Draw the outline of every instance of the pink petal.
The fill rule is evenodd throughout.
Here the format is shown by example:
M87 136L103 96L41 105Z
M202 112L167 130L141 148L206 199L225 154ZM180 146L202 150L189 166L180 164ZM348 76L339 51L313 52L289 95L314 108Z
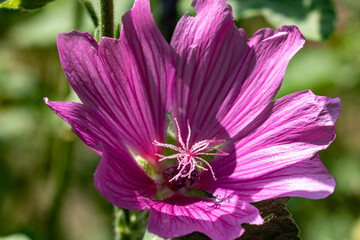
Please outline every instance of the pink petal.
M130 209L145 209L150 208L140 198L147 197L151 198L155 196L156 190L156 186L152 179L146 175L122 143L121 138L112 135L112 129L108 122L90 108L80 103L64 102L52 102L45 98L46 104L60 117L72 126L72 130L92 149L102 155L103 155L96 170L95 177L95 185L99 192L110 202L118 207Z
M319 151L328 147L335 137L335 123L340 111L340 103L338 98L334 99L314 95L311 91L302 91L284 97L271 104L255 122L237 136L234 145L227 145L229 151L233 150L231 156L214 159L211 163L218 181L213 181L210 174L204 173L201 177L200 183L207 189L213 191L217 188L231 189L242 195L248 195L247 199L259 201L264 199L281 196L295 196L311 198L323 198L332 193L335 183L332 177L317 157L313 160L309 160ZM260 195L264 192L268 192L268 195L258 196L257 191ZM280 183L282 187L273 187Z
M157 148L153 144L153 140L163 141L167 126L166 111L171 105L170 97L174 75L174 63L172 50L161 35L152 18L148 1L144 0L137 0L132 8L123 18L123 26L120 39L103 38L99 46L89 34L73 31L66 34L60 34L58 38L58 44L60 59L66 75L72 86L84 104L96 109L106 118L110 119L116 132L122 136L123 140L131 150L153 163L156 159Z
M255 118L271 101L277 92L285 73L286 66L290 59L302 46L304 42L303 37L297 28L293 26L284 27L276 31L265 29L256 33L252 39L248 40L243 30L235 27L230 6L219 0L206 1L201 0L192 2L197 12L196 18L186 15L179 21L171 43L178 55L176 59L177 77L176 95L173 112L185 137L187 129L186 124L189 119L192 131L193 142L204 139L232 137Z
M116 95L110 87L112 80L108 78L107 70L105 68L98 53L98 46L96 41L87 33L83 33L75 31L72 31L68 33L63 33L58 35L57 43L60 60L66 76L68 79L71 85L84 104L88 105L95 108L103 108L110 111L108 104L111 100L112 95Z
M56 114L70 125L72 126L72 130L80 137L85 144L99 154L102 155L102 142L107 142L109 145L112 139L110 132L104 128L105 124L95 112L90 108L83 105L84 104L69 102L53 102L44 97L45 102ZM111 137L108 140L107 137Z
M100 193L110 202L118 207L130 209L149 209L148 205L141 200L144 197L154 198L156 191L156 186L152 179L146 175L122 143L121 139L117 135L113 135L111 125L91 108L79 103L65 102L53 102L45 98L46 104L60 117L72 126L73 131L91 148L103 156L97 168L95 175L95 185Z
M213 138L214 136L221 137L227 134L217 120L217 113L229 93L240 87L241 82L249 76L251 68L255 59L250 47L247 44L247 38L244 31L235 27L231 7L222 1L213 0L209 1L192 1L197 13L196 17L189 17L186 13L178 23L173 36L171 43L177 54L176 60L177 78L176 94L173 111L173 117L177 118L179 124L184 136L187 136L187 119L190 123L192 132L192 142L196 142L200 140ZM222 131L216 135L222 128Z
M149 149L156 153L156 148L153 144L154 140L161 142L165 140L166 129L168 123L166 119L166 113L172 104L173 92L173 84L175 76L175 72L173 51L160 32L155 23L151 15L149 1L145 0L136 0L131 11L130 11L123 16L123 27L119 40L108 38L104 38L99 46L100 52L109 71L110 77L117 80L115 81L120 84L116 87L121 99L121 122L126 127L136 123L137 139L144 148Z
M218 201L211 199L206 199L191 197L180 195L174 195L173 197L160 201L154 201L148 200L150 207L150 214L148 226L148 231L165 238L169 238L182 236L197 231L205 234L214 240L232 240L243 234L244 230L241 226L242 223L262 224L263 220L259 214L259 211L253 206L248 203L239 200L238 196L233 195Z
M289 166L287 166L282 169L275 170L262 176L245 180L238 180L232 181L232 179L225 183L225 180L222 184L230 185L239 194L240 198L245 200L243 201L255 202L278 197L290 196L291 197L302 197L312 199L321 199L326 197L333 193L336 183L333 176L328 172L326 168L320 160L320 157L316 155L313 160L304 160Z
M262 29L255 33L253 37L249 40L249 46L251 46L255 54L255 65L251 74L243 83L234 101L230 95L225 101L218 115L221 123L228 132L231 137L238 133L251 123L268 105L273 99L277 93L284 77L286 68L290 60L303 45L305 41L303 36L296 26L283 26L276 31L269 29Z
M156 193L156 185L152 179L142 170L131 155L126 149L119 147L118 148L105 151L96 170L94 178L94 182L97 189L108 201L119 208L143 210L144 209L148 209L149 207L143 200L143 198L154 198Z

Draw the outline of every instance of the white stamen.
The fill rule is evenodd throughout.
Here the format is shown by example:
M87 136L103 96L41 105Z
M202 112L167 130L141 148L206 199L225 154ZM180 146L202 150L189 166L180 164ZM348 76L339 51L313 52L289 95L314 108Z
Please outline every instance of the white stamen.
M213 146L216 145L222 144L226 141L222 140L218 140L214 139L210 140L203 140L198 142L194 144L190 148L191 130L189 122L187 120L188 134L185 145L182 137L180 128L177 119L174 119L178 132L178 141L181 147L175 146L171 144L160 143L156 141L153 142L157 146L168 148L172 149L178 152L178 153L167 156L156 154L160 157L159 161L163 161L167 159L177 159L178 163L177 170L179 170L177 174L172 178L168 181L171 182L180 178L188 177L190 180L192 172L198 168L206 171L210 170L211 173L214 180L216 179L214 172L210 164L205 160L198 156L204 155L220 156L219 155L225 156L229 154ZM216 153L212 153L206 152L210 150L216 150ZM186 169L188 165L190 169L185 173L183 173ZM200 166L202 161L207 167Z

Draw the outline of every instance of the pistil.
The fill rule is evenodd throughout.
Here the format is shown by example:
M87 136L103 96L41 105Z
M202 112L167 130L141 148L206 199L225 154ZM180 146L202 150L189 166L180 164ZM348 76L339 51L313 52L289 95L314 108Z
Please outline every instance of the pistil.
M191 132L189 121L187 123L188 131L188 135L185 142L182 137L181 130L178 123L177 118L174 119L178 132L178 141L180 146L176 146L171 144L161 143L154 141L154 144L157 146L168 148L176 151L177 153L167 156L160 154L156 155L160 157L159 161L163 161L169 159L177 159L178 163L176 170L171 166L171 175L169 182L178 181L181 179L190 179L191 184L195 181L194 176L199 177L198 170L210 171L214 180L216 180L215 174L210 164L204 159L199 156L206 155L216 156L219 155L227 155L229 154L215 147L226 142L223 140L212 139L210 140L203 140L196 143L190 146ZM214 150L218 152L207 152L211 150ZM205 167L201 164L204 163ZM168 177L170 177L168 173Z

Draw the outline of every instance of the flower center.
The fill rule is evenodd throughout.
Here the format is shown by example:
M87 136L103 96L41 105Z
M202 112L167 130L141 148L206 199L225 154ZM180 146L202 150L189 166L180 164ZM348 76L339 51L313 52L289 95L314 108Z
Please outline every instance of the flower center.
M174 118L178 132L178 146L173 145L171 144L161 143L154 141L154 145L158 146L171 149L176 151L176 153L168 156L158 154L156 155L160 157L159 161L163 161L169 159L177 159L177 166L171 167L165 170L164 175L166 179L170 182L175 182L176 186L178 189L187 185L187 184L192 185L199 176L199 170L210 171L214 180L216 180L214 172L210 164L204 159L199 156L206 155L214 156L219 155L227 155L229 154L215 147L226 142L223 140L211 139L213 140L203 140L196 143L190 146L191 132L189 121L187 123L188 130L188 134L186 142L183 140L180 128L177 119ZM216 152L210 152L208 151L215 151Z

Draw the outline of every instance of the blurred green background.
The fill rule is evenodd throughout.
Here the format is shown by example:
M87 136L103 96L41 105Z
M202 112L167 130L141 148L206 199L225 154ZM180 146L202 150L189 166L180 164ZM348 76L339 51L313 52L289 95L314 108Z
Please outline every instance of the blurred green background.
M113 239L113 208L95 189L93 182L93 174L100 157L90 150L71 132L70 128L45 105L42 98L47 97L52 100L72 100L74 96L60 66L56 46L57 33L67 32L73 29L94 33L94 26L80 3L73 0L57 0L38 10L29 12L5 9L0 9L0 238L15 233L23 233L31 239L84 239L88 240ZM324 200L312 200L296 198L291 199L288 206L301 231L300 236L305 240L360 240L360 2L352 0L334 1L336 12L336 29L327 40L315 42L307 41L306 45L290 62L279 96L300 90L310 89L318 95L341 97L342 111L337 124L337 138L327 150L320 152L320 156L329 170L336 178L337 186L333 195ZM250 15L236 22L247 31L249 37L259 28L277 25L265 16ZM120 22L121 15L132 7L133 2L129 0L115 1L115 22ZM190 0L179 0L177 12L180 17L185 11L191 11ZM161 2L151 1L154 16L158 23L161 18ZM239 6L234 4L235 15L242 16L237 10ZM316 39L317 35L311 36L311 30L308 39Z

